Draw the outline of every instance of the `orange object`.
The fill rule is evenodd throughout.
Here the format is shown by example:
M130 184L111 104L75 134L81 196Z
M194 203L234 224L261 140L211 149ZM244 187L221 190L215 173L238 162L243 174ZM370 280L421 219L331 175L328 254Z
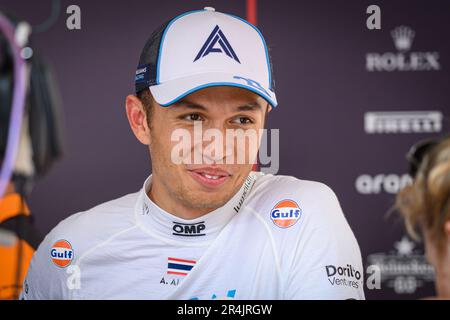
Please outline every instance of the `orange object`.
M17 299L22 288L22 284L26 275L34 250L26 241L20 239L11 246L0 246L0 299ZM28 207L25 203L22 209L22 201L20 195L16 193L12 193L5 196L4 198L0 199L0 224L9 219L22 214L28 216L30 215ZM20 269L17 264L20 259Z
M257 24L257 0L247 0L246 3L247 16L246 17L247 21L256 26Z

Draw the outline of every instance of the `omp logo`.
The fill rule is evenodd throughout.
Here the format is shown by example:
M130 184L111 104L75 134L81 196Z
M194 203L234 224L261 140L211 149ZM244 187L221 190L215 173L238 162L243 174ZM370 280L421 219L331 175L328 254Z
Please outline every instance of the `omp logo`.
M356 179L355 186L358 193L367 195L368 194L378 194L382 192L392 194L396 194L403 188L408 185L412 183L412 178L407 174L400 175L394 174L380 174L373 176L367 174L363 174Z
M408 133L434 133L442 131L442 124L443 114L439 111L395 111L393 112L367 112L364 116L364 129L367 134L375 134L390 133L394 134L401 133L407 134Z
M424 52L407 52L411 49L415 35L415 31L406 26L400 26L391 31L391 34L395 47L399 52L371 53L366 53L366 70L370 72L389 71L387 72L398 71L436 71L441 69L439 58L439 52L432 52L428 51Z
M172 228L174 232L171 234L178 236L202 236L206 235L203 233L206 228L204 221L196 223L192 223L192 224L176 222L174 220L174 224Z
M236 62L240 63L239 59L236 54L226 37L219 27L217 24L205 42L195 58L194 62L201 58L206 56L211 53L225 53L229 57L236 61ZM218 45L219 47L215 46Z

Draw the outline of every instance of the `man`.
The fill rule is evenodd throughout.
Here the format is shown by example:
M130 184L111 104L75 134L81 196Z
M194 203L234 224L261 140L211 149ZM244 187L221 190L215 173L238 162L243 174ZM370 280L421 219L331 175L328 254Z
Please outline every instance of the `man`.
M443 299L450 300L450 178L450 134L442 137L420 141L411 147L407 155L410 169L410 175L414 178L413 183L403 188L396 196L396 206L404 218L407 231L412 238L418 241L423 237L427 260L434 267L436 296L426 299Z
M141 190L69 217L49 233L33 258L22 295L24 299L351 299L363 299L363 273L359 248L333 191L322 183L300 180L293 177L268 175L252 171L252 161L235 161L243 153L246 159L254 159L253 148L224 145L213 152L205 152L205 139L184 146L179 154L179 141L173 137L186 132L194 136L196 127L200 124L203 130L228 131L257 131L263 128L267 114L277 103L273 87L269 55L262 35L256 28L240 18L217 12L212 7L186 13L171 20L153 33L143 50L136 75L136 96L131 95L126 98L126 111L131 128L138 140L149 147L152 163L152 175L146 179ZM189 161L199 153L202 161Z

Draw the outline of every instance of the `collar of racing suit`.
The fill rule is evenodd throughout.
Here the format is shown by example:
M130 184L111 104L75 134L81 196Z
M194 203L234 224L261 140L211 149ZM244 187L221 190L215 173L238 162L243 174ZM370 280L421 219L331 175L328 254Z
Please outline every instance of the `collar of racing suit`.
M210 212L198 218L189 220L180 218L162 209L149 198L147 194L150 188L152 177L151 175L146 179L142 188L139 193L139 197L135 207L136 221L138 225L151 235L164 241L176 242L187 244L194 244L205 245L214 240L223 228L240 210L256 179L260 172L251 172L239 190L225 205Z

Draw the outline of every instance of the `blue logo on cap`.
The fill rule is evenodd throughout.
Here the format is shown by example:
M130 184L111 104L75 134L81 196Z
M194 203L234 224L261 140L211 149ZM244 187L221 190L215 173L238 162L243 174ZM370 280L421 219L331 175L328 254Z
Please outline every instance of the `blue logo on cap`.
M199 59L204 57L212 52L219 53L224 53L231 58L240 63L240 62L236 54L227 39L223 33L217 24L200 50L197 55L193 62L197 61ZM215 47L217 43L221 48Z
M269 92L267 92L262 85L258 82L252 79L246 78L239 76L235 76L232 78L240 80L245 80L247 83L247 85L259 90L263 92L268 96L270 97L271 96Z

